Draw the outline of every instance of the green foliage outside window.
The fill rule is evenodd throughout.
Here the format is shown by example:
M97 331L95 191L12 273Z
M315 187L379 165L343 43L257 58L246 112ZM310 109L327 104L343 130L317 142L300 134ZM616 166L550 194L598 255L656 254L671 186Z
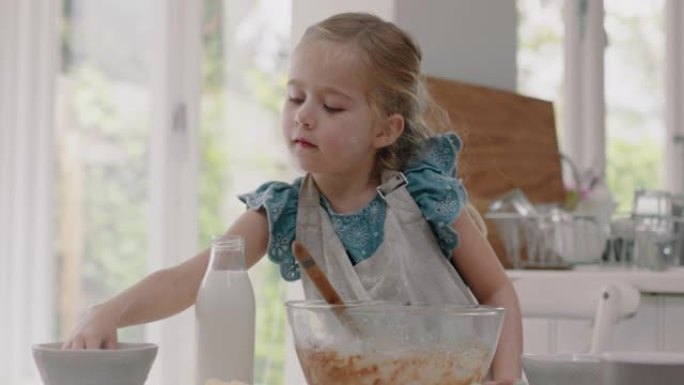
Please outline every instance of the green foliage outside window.
M260 106L264 113L273 116L279 113L284 93L284 59L270 72L260 69L250 51L246 49L240 52L224 52L223 0L204 0L202 80L203 87L201 105L201 149L200 208L200 244L207 245L213 235L224 232L226 228L245 209L235 210L236 198L231 191L244 191L251 186L236 186L238 175L232 174L230 170L251 170L270 175L277 174L280 167L263 148L257 148L247 157L237 158L232 152L239 136L251 134L244 126L252 122L242 122L234 116L235 109L226 109L229 93L239 93L239 99ZM257 296L257 304L255 364L255 384L279 385L283 383L285 356L285 286L275 265L265 258L249 271ZM228 55L239 56L248 64L241 72L226 74L227 65L224 61ZM236 89L230 89L226 82L228 78L242 81ZM277 134L276 126L273 133Z
M605 55L606 99L606 177L608 186L618 203L618 212L628 212L631 208L635 188L662 189L664 184L663 165L664 100L663 73L664 27L663 0L605 0L606 11L605 24L608 42ZM518 88L521 93L553 101L555 106L558 135L562 140L562 131L570 128L562 127L562 99L563 43L562 12L565 1L560 0L518 0Z

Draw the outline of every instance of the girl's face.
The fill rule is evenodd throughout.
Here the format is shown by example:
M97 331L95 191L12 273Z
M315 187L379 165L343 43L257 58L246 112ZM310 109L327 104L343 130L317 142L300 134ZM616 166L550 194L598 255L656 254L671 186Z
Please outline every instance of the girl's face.
M354 53L348 46L327 42L311 41L299 45L293 53L287 87L287 99L284 104L282 116L282 126L285 140L299 167L307 172L313 173L336 174L354 173L372 169L378 145L374 139L379 128L367 96L361 65L354 58Z

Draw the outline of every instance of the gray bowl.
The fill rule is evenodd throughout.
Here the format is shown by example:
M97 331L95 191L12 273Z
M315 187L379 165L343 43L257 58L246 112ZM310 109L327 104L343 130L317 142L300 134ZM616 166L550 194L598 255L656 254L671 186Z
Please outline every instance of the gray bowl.
M116 349L61 350L62 342L37 344L33 346L33 356L43 381L45 385L144 385L157 353L158 347L151 343L119 343Z
M684 353L664 352L611 352L604 354L601 358L601 365L603 376L603 384L608 385L638 385L647 384L670 385L681 385L684 381Z
M601 384L601 375L600 356L586 353L559 353L557 354L524 354L522 358L523 367L529 384L534 385L597 385Z

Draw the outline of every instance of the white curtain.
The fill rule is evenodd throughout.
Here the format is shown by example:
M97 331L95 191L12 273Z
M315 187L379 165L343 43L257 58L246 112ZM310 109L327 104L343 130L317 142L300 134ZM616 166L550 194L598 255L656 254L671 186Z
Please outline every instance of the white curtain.
M31 357L31 345L37 342L48 341L54 338L55 261L53 247L54 196L53 192L54 168L53 153L54 91L58 62L58 16L59 2L38 0L0 0L0 310L0 376L3 384L21 385L37 382L37 373Z

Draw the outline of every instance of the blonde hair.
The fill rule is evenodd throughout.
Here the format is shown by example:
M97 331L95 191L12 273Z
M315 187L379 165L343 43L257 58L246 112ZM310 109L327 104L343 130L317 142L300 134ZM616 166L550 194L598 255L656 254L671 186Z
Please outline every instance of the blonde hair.
M419 142L440 131L446 131L450 125L448 115L432 100L420 72L422 56L420 48L410 36L394 24L368 13L342 13L328 18L308 28L302 38L302 43L314 40L320 40L343 44L350 44L361 53L360 63L365 70L365 79L368 86L368 97L373 108L379 117L385 117L395 113L404 116L404 131L395 143L379 151L376 164L376 172L381 172L386 169L402 170L419 151ZM428 122L441 126L433 128Z

